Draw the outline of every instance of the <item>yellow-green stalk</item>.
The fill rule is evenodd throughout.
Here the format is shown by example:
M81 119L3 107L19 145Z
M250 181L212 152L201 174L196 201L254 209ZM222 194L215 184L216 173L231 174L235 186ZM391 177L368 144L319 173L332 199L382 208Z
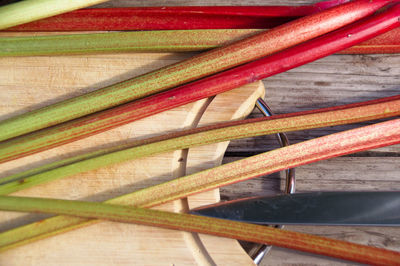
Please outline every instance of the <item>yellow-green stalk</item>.
M0 7L0 29L5 29L14 26L37 20L60 14L74 10L86 7L108 1L106 0L39 0L25 0L21 1Z
M214 30L175 30L153 31L115 32L105 33L75 34L56 35L47 33L43 36L33 36L31 32L5 33L0 35L5 37L0 38L0 56L27 56L89 54L124 52L181 52L202 51L223 46L235 41L246 38L262 31L261 29L220 29ZM369 54L400 53L400 28L396 28L386 33L367 41L361 43L339 52L341 54Z
M23 56L56 55L88 54L99 53L132 52L181 52L200 51L222 46L253 35L264 30L242 29L223 29L221 30L177 30L155 31L116 32L104 33L76 34L58 35L36 36L7 36L0 38L0 56Z

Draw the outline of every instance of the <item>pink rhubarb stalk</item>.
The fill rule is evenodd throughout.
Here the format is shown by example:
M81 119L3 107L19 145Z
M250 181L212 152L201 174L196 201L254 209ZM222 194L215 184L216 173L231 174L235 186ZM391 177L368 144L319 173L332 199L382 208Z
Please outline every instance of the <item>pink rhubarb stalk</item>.
M25 156L99 133L112 128L191 102L220 93L287 70L312 61L349 47L354 44L387 31L400 25L400 5L396 5L387 11L339 30L276 54L215 75L178 88L108 110L37 132L2 142L0 146L0 163Z

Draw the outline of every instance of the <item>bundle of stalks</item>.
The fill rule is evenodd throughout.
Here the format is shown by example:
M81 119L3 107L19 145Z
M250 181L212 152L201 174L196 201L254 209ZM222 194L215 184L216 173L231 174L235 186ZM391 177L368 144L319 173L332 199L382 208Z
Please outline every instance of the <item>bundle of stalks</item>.
M272 7L268 9L247 7L216 8L194 7L187 8L107 9L80 10L40 21L14 27L8 30L60 30L187 29L234 28L260 28L261 22L267 20L273 28L269 30L172 31L98 34L3 39L4 47L0 55L36 55L44 52L66 54L99 51L122 51L126 49L166 51L177 51L170 48L177 44L179 51L199 50L219 47L184 61L103 89L0 122L0 163L15 159L93 135L154 114L253 82L338 52L349 53L378 51L395 52L399 45L397 36L400 23L400 4L388 5L398 1L334 0L305 7L293 8ZM285 247L364 263L395 264L400 260L400 253L346 242L253 225L183 214L175 214L143 209L200 192L301 165L356 152L400 143L400 120L396 119L307 141L186 176L100 203L93 203L4 196L36 185L109 165L158 153L234 139L394 117L400 115L400 100L398 96L371 101L267 118L225 123L144 140L105 150L101 150L60 161L0 179L0 210L50 213L62 215L0 233L0 250L4 250L99 221L95 219L144 224L194 232L205 233ZM5 28L103 1L80 1L58 6L43 0L10 4L0 8L0 14L9 14L0 18L0 29ZM124 42L117 48L112 44L130 35L147 37L134 44ZM49 42L69 40L63 48L52 47ZM18 13L37 10L24 20ZM116 37L107 45L103 45L104 37ZM165 24L171 15L176 17L176 22ZM385 5L387 10L370 16ZM133 18L120 23L127 14ZM38 10L45 4L50 6L45 10ZM38 42L38 48L31 49L34 42ZM153 16L153 20L144 20L145 16ZM171 36L178 36L171 43ZM385 32L387 37L377 36ZM217 40L222 33L226 37Z

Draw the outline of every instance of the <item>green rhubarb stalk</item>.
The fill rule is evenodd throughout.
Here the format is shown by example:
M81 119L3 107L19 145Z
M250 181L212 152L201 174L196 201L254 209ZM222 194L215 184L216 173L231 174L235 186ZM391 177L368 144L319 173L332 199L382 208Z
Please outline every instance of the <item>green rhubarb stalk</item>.
M221 30L176 30L154 31L119 32L103 33L37 36L4 37L0 38L0 56L27 56L50 55L62 55L81 54L119 52L185 52L205 50L225 45L254 35L264 30L241 30L223 29Z
M351 2L299 19L226 46L209 51L181 62L117 84L74 98L5 120L0 123L0 141L11 138L60 123L137 99L180 85L262 57L306 41L344 26L373 13L381 7L393 1L389 0L356 0Z
M48 17L71 11L77 9L82 8L104 2L108 0L67 0L69 1L61 0L25 0L3 6L0 7L0 29L5 29L14 26L26 23Z
M275 116L271 118L262 118L222 123L215 125L152 138L129 144L82 155L57 162L0 179L0 195L4 195L40 184L84 172L142 157L164 152L182 149L235 139L299 130L358 122L395 116L400 114L400 95L371 101L309 111Z
M215 30L181 30L147 31L123 32L84 34L39 36L32 36L32 33L17 33L18 37L9 36L10 33L3 34L5 37L0 38L0 56L30 56L53 55L64 55L121 52L181 52L202 51L227 45L231 43L264 31L260 29L217 29ZM368 41L363 42L352 47L339 52L340 54L373 53L396 53L400 52L400 29L394 29Z
M271 151L200 172L147 188L106 201L106 203L118 205L126 205L149 208L166 202L186 197L193 194L253 178L321 160L361 151L400 143L400 119L393 120L342 132L310 140ZM100 221L66 216L56 216L0 233L0 251L2 251L53 235L89 225Z
M170 229L209 234L218 236L271 245L287 248L364 263L380 265L388 265L396 263L400 260L400 252L393 251L359 244L317 236L258 225L207 217L185 214L181 214L155 210L144 209L100 203L79 201L22 197L0 196L0 209L5 210L25 212L38 212L54 214L70 215L88 218L94 218L126 223L132 223L165 228Z

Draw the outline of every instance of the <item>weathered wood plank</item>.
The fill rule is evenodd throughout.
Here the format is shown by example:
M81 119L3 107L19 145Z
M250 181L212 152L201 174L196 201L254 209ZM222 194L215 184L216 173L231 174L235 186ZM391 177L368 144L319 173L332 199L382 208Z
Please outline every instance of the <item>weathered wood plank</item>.
M400 190L400 157L340 157L318 162L312 164L301 166L296 168L296 192L327 191L371 191ZM221 196L225 199L232 199L249 196L254 196L277 193L284 188L284 174L274 174L272 175L254 179L221 188ZM225 157L223 163L234 161L242 158Z

